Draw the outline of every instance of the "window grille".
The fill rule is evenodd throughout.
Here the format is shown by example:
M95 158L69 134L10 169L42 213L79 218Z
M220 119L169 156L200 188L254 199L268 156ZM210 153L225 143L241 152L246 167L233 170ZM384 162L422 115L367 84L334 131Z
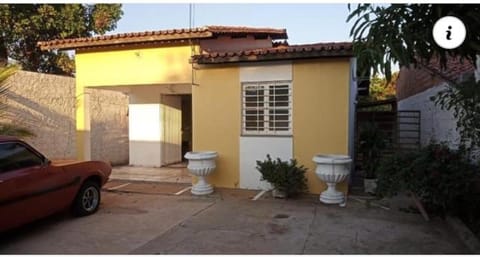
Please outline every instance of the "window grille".
M271 82L250 82L242 84L242 132L246 135L291 135L292 129L292 95L291 82L287 81L275 81Z

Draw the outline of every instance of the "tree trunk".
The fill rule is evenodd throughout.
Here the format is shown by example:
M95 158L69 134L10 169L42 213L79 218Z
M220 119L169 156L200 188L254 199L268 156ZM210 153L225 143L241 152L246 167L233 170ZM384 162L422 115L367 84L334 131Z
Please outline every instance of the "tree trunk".
M475 78L475 79L477 83L480 79L480 54L478 55L476 55L476 63Z
M4 40L1 36L0 39L0 68L3 67L5 67L8 63L8 58L6 45Z

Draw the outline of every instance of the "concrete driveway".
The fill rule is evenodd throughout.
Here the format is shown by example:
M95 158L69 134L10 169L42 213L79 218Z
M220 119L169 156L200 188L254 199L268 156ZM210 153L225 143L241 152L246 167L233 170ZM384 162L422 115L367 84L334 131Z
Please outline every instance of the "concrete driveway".
M254 191L218 189L214 195L206 197L196 197L183 190L188 184L170 184L112 181L106 187L114 190L103 192L101 209L94 215L82 218L74 218L65 212L7 233L0 237L0 254L157 254L337 254L341 253L354 254L412 254L469 253L464 244L451 232L446 224L439 218L426 223L421 215L370 207L356 201L349 201L346 207L326 206L318 202L317 196L309 196L296 200L280 200L265 196L255 201L251 200L258 192Z

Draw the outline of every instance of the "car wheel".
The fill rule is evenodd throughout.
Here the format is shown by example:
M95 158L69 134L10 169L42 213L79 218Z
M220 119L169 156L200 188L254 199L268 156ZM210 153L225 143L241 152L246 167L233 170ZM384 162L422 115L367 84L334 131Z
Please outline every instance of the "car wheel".
M100 203L101 197L100 190L100 186L94 181L89 180L85 182L80 189L74 201L73 206L73 214L76 216L84 216L89 215L94 213L98 210Z

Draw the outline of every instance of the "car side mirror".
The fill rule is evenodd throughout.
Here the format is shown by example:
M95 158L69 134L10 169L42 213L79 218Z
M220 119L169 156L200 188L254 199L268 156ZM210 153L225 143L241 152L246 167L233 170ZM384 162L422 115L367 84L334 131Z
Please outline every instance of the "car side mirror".
M51 160L47 159L49 158L44 157L43 162L43 166L48 166L52 163Z

